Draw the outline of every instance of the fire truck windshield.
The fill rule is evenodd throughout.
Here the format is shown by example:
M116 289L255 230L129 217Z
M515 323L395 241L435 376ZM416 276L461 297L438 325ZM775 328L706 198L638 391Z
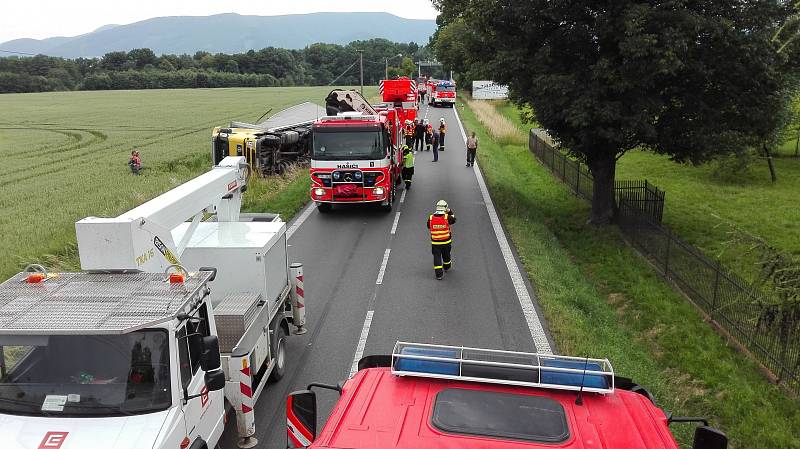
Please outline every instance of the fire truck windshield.
M438 86L437 86L436 90L442 92L455 92L455 86L449 85L440 85Z
M58 416L113 416L146 413L167 409L171 404L169 340L166 330L145 330L121 335L70 335L0 336L0 349L5 362L0 367L0 413L19 415Z
M322 160L376 160L386 158L386 145L383 137L377 128L360 131L353 131L344 127L338 128L318 129L313 132L313 159Z

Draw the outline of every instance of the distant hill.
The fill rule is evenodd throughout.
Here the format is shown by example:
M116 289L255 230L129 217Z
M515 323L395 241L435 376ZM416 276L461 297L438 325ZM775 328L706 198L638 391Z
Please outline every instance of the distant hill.
M397 42L426 44L436 28L436 21L405 19L386 13L313 13L311 14L275 16L247 16L235 14L224 14L209 16L179 16L154 18L126 25L107 25L89 33L73 37L54 37L40 40L32 39L17 39L0 44L2 50L71 58L82 57L97 57L112 51L125 51L135 48L148 47L158 54L192 54L199 51L234 53L271 46L282 48L297 49L319 42L338 44L345 44L355 40L382 38Z

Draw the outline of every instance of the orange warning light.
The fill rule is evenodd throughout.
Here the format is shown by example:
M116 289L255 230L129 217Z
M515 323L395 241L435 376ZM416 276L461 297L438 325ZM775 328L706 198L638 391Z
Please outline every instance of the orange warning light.
M184 274L180 273L171 273L169 276L169 281L171 284L180 283L184 283L185 279L185 278Z
M26 281L28 283L34 284L35 283L39 283L43 282L46 278L46 274L44 273L32 273L27 276Z

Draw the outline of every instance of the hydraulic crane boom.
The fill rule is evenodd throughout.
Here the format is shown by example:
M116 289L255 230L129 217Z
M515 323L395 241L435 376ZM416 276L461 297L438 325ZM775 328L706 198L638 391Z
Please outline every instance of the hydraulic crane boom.
M211 170L115 218L88 217L76 222L77 241L82 269L93 271L128 271L161 272L170 265L179 263L179 259L198 224L202 221L204 214L216 214L218 222L239 222L242 192L246 189L248 167L244 157L227 157ZM178 242L173 240L173 230L188 220L192 220L191 225Z

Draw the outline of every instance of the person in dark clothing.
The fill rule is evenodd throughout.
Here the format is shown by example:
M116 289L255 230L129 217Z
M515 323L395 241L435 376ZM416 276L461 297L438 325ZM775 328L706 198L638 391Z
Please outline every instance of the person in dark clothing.
M426 127L425 140L425 150L427 151L431 151L432 147L433 137L433 130L432 126L428 124Z
M430 232L435 275L437 280L442 280L445 271L449 271L452 267L451 251L452 247L452 240L451 225L457 221L454 213L449 207L446 201L441 200L437 202L434 214L430 215L427 220L426 225Z
M415 127L415 146L413 150L416 152L421 149L424 145L425 131L425 127L421 120L417 119Z
M437 162L438 161L439 151L439 143L440 135L438 131L434 129L433 133L432 140L433 158L434 156L433 162Z

